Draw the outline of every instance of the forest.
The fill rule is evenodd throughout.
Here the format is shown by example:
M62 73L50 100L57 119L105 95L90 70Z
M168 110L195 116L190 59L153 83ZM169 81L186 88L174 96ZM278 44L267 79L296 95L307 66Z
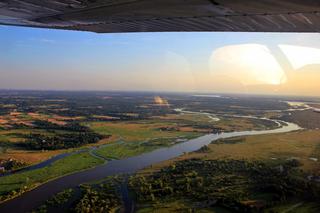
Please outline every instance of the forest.
M301 178L303 176L298 168L299 162L295 160L291 160L279 165L271 165L264 162L254 161L251 162L242 160L208 160L190 159L192 160L179 161L154 173L133 176L129 182L130 189L134 192L139 204L143 206L147 203L151 204L159 202L165 202L169 200L174 200L185 199L190 201L194 207L206 208L216 206L239 212L260 212L274 206L288 201L293 198L295 199L299 198L306 201L320 202L320 189L318 185ZM191 208L191 213L195 210Z
M50 150L65 149L79 147L83 145L95 143L101 140L102 139L108 137L92 132L76 132L74 133L56 134L53 136L49 136L38 134L30 134L25 137L27 138L25 142L20 143L20 146L22 146L28 149L35 150Z

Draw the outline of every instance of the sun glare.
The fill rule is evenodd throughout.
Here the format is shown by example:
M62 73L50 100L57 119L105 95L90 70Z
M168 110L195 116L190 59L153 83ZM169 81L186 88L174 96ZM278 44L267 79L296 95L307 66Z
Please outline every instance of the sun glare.
M279 64L274 57L270 52L266 46L258 44L244 44L240 45L235 45L227 46L217 49L212 53L210 61L210 68L213 75L228 75L239 80L243 85L267 84L278 85L286 82L286 76Z
M279 45L280 48L284 53L295 70L296 70L308 65L320 64L320 49L316 48L306 47L294 45Z

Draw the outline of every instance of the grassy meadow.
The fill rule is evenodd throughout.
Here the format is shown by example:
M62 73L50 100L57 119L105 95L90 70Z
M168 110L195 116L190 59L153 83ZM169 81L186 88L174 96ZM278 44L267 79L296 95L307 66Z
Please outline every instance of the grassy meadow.
M73 154L73 155L64 158L55 162L51 165L43 168L24 172L2 177L0 177L0 201L5 199L7 196L5 195L14 196L25 191L33 188L52 179L78 171L88 169L103 163L104 161L93 156L86 152L86 153Z
M144 171L153 171L169 165L176 161L197 158L205 160L227 159L242 160L259 160L271 162L279 162L291 159L297 159L301 164L301 168L306 172L318 174L320 173L320 130L302 130L293 132L285 133L249 136L244 136L226 139L222 139L215 141L208 145L208 150L204 152L196 152L188 153L175 159L169 160L153 166ZM314 158L319 160L317 162Z
M108 144L107 146L103 146L96 151L99 155L109 158L113 158L117 159L137 155L146 152L148 152L160 147L173 145L178 142L178 139L182 139L186 140L200 136L204 134L192 129L182 129L177 123L165 121L149 120L144 121L126 122L95 122L85 124L96 132L103 135L111 135L114 137L113 144Z

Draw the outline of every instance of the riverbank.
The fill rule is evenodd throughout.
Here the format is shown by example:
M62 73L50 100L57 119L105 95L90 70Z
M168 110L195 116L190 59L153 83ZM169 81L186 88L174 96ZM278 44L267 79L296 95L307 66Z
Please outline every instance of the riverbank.
M163 148L147 153L141 155L120 160L115 160L103 165L84 171L62 177L44 184L37 188L1 205L0 206L0 211L11 210L15 210L15 212L23 212L31 210L39 205L44 201L48 199L53 195L67 188L71 188L77 186L82 183L101 179L116 174L131 174L150 165L176 157L188 152L194 151L220 138L227 138L236 136L251 135L255 135L277 133L288 132L301 129L296 125L288 122L287 125L273 130L253 131L248 131L214 134L210 134L175 145L167 148ZM16 204L20 202L20 206Z

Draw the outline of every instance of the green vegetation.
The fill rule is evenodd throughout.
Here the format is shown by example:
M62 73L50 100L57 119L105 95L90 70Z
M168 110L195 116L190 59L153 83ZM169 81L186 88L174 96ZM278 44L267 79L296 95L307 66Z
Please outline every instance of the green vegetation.
M46 203L51 206L56 206L61 205L65 203L71 198L73 191L72 189L69 189L65 190L61 192L56 194L53 198L49 199Z
M160 138L173 138L182 137L185 135L194 133L191 130L187 131L180 130L178 124L171 121L166 121L156 120L150 119L152 120L129 121L131 122L122 121L124 122L98 122L86 123L92 130L100 134L105 135L110 135L117 136L121 140L125 142L140 142Z
M153 213L155 212L160 213L177 212L186 213L195 212L194 209L198 213L229 213L233 212L225 208L219 207L202 208L200 207L195 209L191 203L187 200L179 200L177 199L173 201L171 200L166 200L162 202L153 203L151 207L150 204L145 204L147 205L140 204L137 213Z
M65 149L79 147L83 145L95 143L99 141L104 138L104 137L100 135L93 132L87 132L83 131L85 132L80 132L64 134L56 134L53 136L49 136L37 134L31 134L27 136L27 141L24 142L19 145L22 146L26 147L26 149L37 150L48 150Z
M286 114L281 117L281 119L298 124L300 126L307 129L316 129L320 128L320 113L316 112L312 110L306 110L302 111L294 111L289 114Z
M119 143L115 144L111 144L102 148L101 148L96 151L95 152L100 156L102 156L106 158L117 159L138 155L138 154L150 151L156 147L144 146L139 144L141 143L130 143L126 144L122 143Z
M95 186L83 185L82 188L82 194L80 200L76 202L75 207L75 209L74 209L76 213L83 213L88 212L86 213L105 212L115 212L120 206L121 202L119 197L117 194L115 185L110 183L108 184L100 184L99 186Z
M248 118L227 117L226 117L222 117L220 121L216 122L215 126L225 132L238 131L255 130L259 130L274 129L278 127L277 124L271 121L258 119Z
M84 150L83 146L89 146L96 143L99 148L69 156L43 168L0 177L0 202L18 195L54 178L96 166L103 163L105 158L125 158L169 146L209 133L276 128L277 124L271 121L241 117L232 117L231 115L250 115L280 118L287 113L273 111L287 109L287 104L275 98L247 97L227 98L198 97L185 94L168 94L163 97L169 105L155 105L153 95L141 93L115 93L23 92L6 92L0 96L0 166L4 166L7 170L13 170L27 164L35 163L60 153L71 151L65 149ZM212 212L223 213L245 211L250 212L261 211L278 212L290 210L296 212L319 212L319 187L316 182L320 176L320 146L319 116L307 111L299 111L282 117L314 130L306 130L291 133L242 137L218 140L192 153L188 153L175 159L150 167L129 180L129 189L138 205L138 212L182 212ZM112 212L118 210L121 205L118 182L102 180L102 186L96 183L80 187L82 192L77 193L67 190L57 194L38 210L43 213L53 207L68 205L77 212ZM187 111L212 113L218 115L219 121L208 114L178 113L175 108L182 108Z
M2 167L2 170L0 170L0 174L5 172L13 170L26 166L27 165L23 162L18 161L14 159L11 159L7 160L0 160L0 167Z
M229 160L200 160L195 159L191 160L180 161L172 165L152 174L140 175L135 176L130 179L130 189L134 192L138 202L142 209L156 207L158 203L167 203L182 199L192 204L190 212L200 209L215 207L220 207L239 212L251 212L262 211L274 206L282 204L294 199L300 199L300 201L309 201L317 202L320 198L320 186L303 178L304 174L300 172L296 167L300 164L295 160L287 161L280 164L269 164L257 161ZM320 210L319 205L316 210Z
M217 113L224 113L222 109L226 111L230 110L234 113L258 107L268 108L275 106L276 102L272 100L265 100L268 104L262 104L253 99L250 103L250 107L244 107L249 101L235 100L216 99L211 101L206 98L174 95L162 98L170 102L170 107L155 105L153 95L147 94L124 94L120 96L116 93L87 93L41 92L37 93L27 92L7 92L1 94L0 101L0 123L0 142L6 153L0 156L1 159L8 159L12 158L30 164L39 162L59 153L52 150L58 150L63 153L67 149L100 142L100 144L118 141L130 142L138 142L139 144L131 145L127 147L119 146L119 153L109 153L109 147L100 152L106 156L121 157L136 155L143 152L150 151L156 148L174 144L177 139L192 138L203 134L222 131L243 130L269 127L270 124L260 124L262 121L243 118L228 118L222 117L218 123L208 115L198 114L179 114L173 109L182 107L191 111L209 111L218 108ZM102 140L101 134L106 136L113 135L110 139ZM88 129L95 130L95 135ZM232 100L232 110L229 104ZM41 150L51 150L46 153Z
M215 144L234 144L241 143L245 142L246 138L244 137L232 137L234 138L230 138L220 139L213 142Z
M148 199L145 201L139 200L141 212L151 212L155 209L163 208L164 213L166 208L171 209L170 204L180 198L180 206L172 207L174 209L179 209L184 213L195 208L197 213L203 210L196 204L208 198L203 197L198 200L193 199L202 193L212 198L216 198L223 194L223 204L218 202L214 206L218 206L232 210L236 210L224 201L232 199L236 204L231 204L241 208L245 206L262 206L263 212L319 212L320 186L317 182L319 175L319 163L309 158L320 159L320 130L306 130L288 133L228 138L215 141L193 153L189 153L178 158L155 165L140 172L141 178L146 183L151 185L152 193L155 198L153 202L151 194L147 194L141 199ZM191 190L178 193L164 194L158 193L159 188L156 184L162 178L163 187L172 187L174 193L176 185L183 185L187 188L185 184L189 183ZM211 191L200 191L200 194L196 194L199 187L192 188L194 183L200 183L195 178L200 176L204 180L210 180L215 184ZM185 182L170 184L170 176L179 180L180 174L184 174ZM215 162L215 167L219 168L217 172L214 168L204 166L210 162ZM181 171L186 173L195 171L196 177L189 176ZM204 182L205 190L210 190L210 183ZM141 195L141 188L134 187L134 191ZM308 174L316 177L315 181L307 178ZM180 173L173 169L180 165ZM142 186L139 182L133 186Z
M61 208L61 206L65 205L74 194L74 190L72 189L67 189L63 191L58 193L48 200L42 205L32 212L33 213L44 213L48 212L48 208Z
M320 207L319 203L313 202L302 202L296 201L294 202L288 202L288 203L267 209L266 212L270 212L270 213L274 212L278 212L297 213L314 213L319 212L320 208Z
M9 140L8 136L4 135L0 135L0 142L2 143L3 142L7 142Z
M151 207L150 208L150 204L145 204L147 205L140 204L137 213L155 213L153 212L162 213L174 212L187 213L192 213L194 209L193 204L187 201L189 200L179 200L178 198L173 201L171 200L166 200L163 202L159 202L153 203ZM232 213L233 211L221 207L217 207L203 208L200 207L196 209L196 213Z
M29 134L24 134L20 133L20 137L25 139L17 145L26 149L37 150L50 150L65 149L77 147L88 144L95 143L99 141L104 138L103 136L98 134L91 131L88 127L82 126L79 123L73 122L64 125L60 125L46 121L40 120L34 120L33 123L35 129L39 129L45 132L35 133L37 132L31 130Z
M179 157L179 159L184 159L199 158L205 160L230 159L239 160L243 159L250 160L256 160L269 162L270 161L278 162L285 161L288 159L297 159L301 164L300 168L309 174L320 175L320 166L319 162L320 156L320 130L301 130L288 133L273 134L249 136L237 137L217 140L208 145L206 149L202 153L201 150ZM170 163L170 160L169 162L160 164L159 166Z
M89 126L96 132L102 135L112 135L118 137L118 142L104 146L96 151L99 155L109 158L115 158L117 159L137 155L142 153L151 151L157 148L173 145L177 143L181 140L185 140L197 137L203 134L195 131L179 131L174 123L172 124L161 122L154 120L147 120L149 121L127 122L102 122L86 124Z
M149 152L158 148L173 145L179 142L179 138L158 138L146 142L124 143L120 141L120 142L114 144L110 144L103 147L97 150L96 153L107 158L119 159L133 156L138 155L142 153ZM192 138L198 137L201 135L198 133L188 133L184 135L183 140L191 139Z
M85 152L85 153L74 154L72 155L57 161L51 165L43 168L24 172L2 177L0 177L0 201L20 194L30 189L51 179L59 177L73 172L87 169L103 163L104 161L100 159L93 157L89 153Z
M123 181L122 177L113 176L111 177L106 177L105 179L94 182L87 183L85 184L81 184L79 188L67 189L63 191L56 194L46 201L39 207L32 211L34 213L57 212L63 212L82 213L89 212L87 213L104 212L112 213L119 212L122 203L120 194L120 185Z

